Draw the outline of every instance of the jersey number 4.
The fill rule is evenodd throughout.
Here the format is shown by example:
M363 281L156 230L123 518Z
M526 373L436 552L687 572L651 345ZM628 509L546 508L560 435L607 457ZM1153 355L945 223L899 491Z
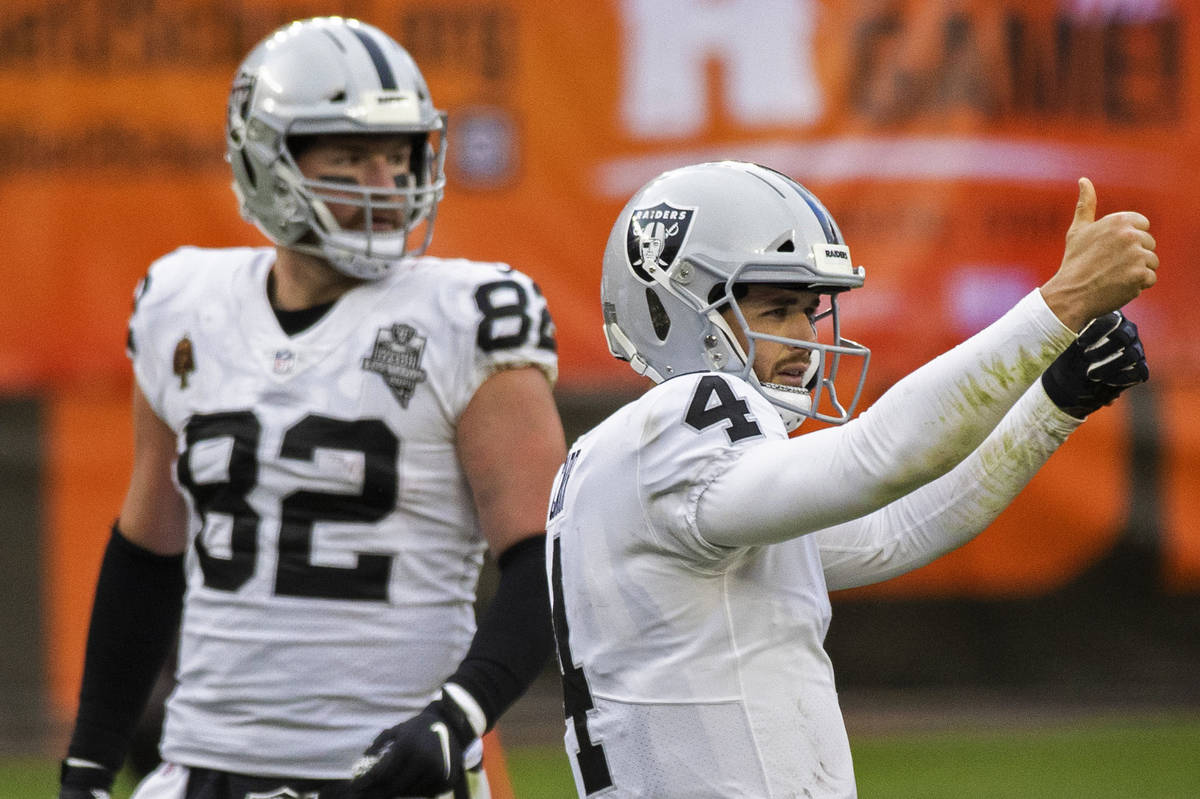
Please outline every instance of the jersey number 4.
M564 709L567 719L574 727L578 749L574 754L586 795L590 796L612 786L612 779L604 749L600 744L592 742L587 724L587 713L594 708L591 690L581 666L576 665L569 644L570 632L567 621L562 583L561 540L556 535L552 542L551 588L553 592L553 609L552 620L558 653L564 696ZM565 484L568 475L564 474L560 479Z
M746 400L738 398L725 380L715 375L706 375L699 380L684 419L685 423L699 432L718 423L729 422L725 429L731 444L740 440L761 435L761 429L750 412Z
M319 521L372 523L381 520L394 508L397 494L398 437L380 420L372 419L351 421L310 414L288 429L283 436L279 458L312 463L318 448L361 453L365 459L362 489L358 495L299 490L281 497L275 594L338 599L386 600L392 559L388 554L359 553L353 567L322 566L311 563L313 526ZM186 424L186 450L178 460L177 473L180 484L189 492L204 523L194 542L207 587L235 592L253 575L258 554L260 517L246 499L258 481L258 458L261 424L251 410L196 415ZM214 440L232 441L225 480L217 482L198 482L193 475L189 458L197 445ZM212 554L204 540L211 514L224 514L232 519L228 559Z

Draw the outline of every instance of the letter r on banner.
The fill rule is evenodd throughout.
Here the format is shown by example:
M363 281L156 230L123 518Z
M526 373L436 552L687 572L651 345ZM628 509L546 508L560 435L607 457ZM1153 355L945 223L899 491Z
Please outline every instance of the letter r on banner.
M669 138L701 133L708 116L707 62L716 60L721 66L728 115L749 127L786 124L801 125L813 123L822 113L822 97L813 62L813 43L819 5L809 0L621 0L620 9L623 38L622 117L627 130L637 138Z

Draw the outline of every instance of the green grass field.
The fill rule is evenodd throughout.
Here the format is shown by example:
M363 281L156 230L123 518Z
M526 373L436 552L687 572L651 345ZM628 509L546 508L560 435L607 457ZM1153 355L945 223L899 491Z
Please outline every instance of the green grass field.
M882 797L889 799L1073 799L1080 796L1090 799L1193 799L1200 796L1200 717L1081 721L1017 731L988 731L983 729L903 735L891 734L852 739L860 794L863 799ZM573 796L570 774L563 754L556 748L510 748L506 754L517 799L568 799ZM0 759L0 799L46 799L55 795L56 763L48 759ZM126 799L131 786L121 783L113 799Z

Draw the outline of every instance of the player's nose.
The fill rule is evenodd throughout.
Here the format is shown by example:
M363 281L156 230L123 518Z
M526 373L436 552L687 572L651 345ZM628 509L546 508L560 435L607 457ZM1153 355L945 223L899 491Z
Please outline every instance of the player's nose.
M385 155L374 155L367 160L364 166L362 180L364 185L371 188L394 188L397 184L397 170Z
M788 337L801 341L808 342L815 342L817 339L817 334L814 326L810 318L806 315L800 315L794 319Z

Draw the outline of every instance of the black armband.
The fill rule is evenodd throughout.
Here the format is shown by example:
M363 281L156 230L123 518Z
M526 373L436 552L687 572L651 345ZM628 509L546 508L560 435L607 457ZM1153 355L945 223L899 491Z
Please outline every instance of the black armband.
M93 761L115 772L123 765L132 734L175 639L181 613L184 588L183 555L163 556L145 549L127 540L114 523L98 578L87 642L78 713L68 750L68 757Z
M460 685L476 699L486 716L489 730L509 706L519 698L542 670L553 648L553 638L544 552L545 534L541 534L515 543L499 556L497 563L500 574L497 591L485 610L469 651L455 673L448 681Z

